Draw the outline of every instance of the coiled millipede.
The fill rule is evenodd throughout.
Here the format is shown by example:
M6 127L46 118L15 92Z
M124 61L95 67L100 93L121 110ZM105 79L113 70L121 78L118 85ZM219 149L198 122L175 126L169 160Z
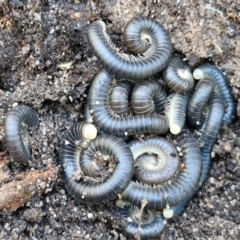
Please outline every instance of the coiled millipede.
M125 28L123 35L124 43L127 48L133 54L128 54L116 52L106 31L106 27L105 23L99 20L92 23L88 28L87 32L90 44L94 50L95 53L106 69L118 79L124 78L137 80L149 77L161 71L167 64L170 58L172 50L170 39L167 33L159 23L152 19L147 17L140 16L132 19Z
M142 81L137 83L132 92L131 96L131 100L130 102L133 112L138 115L149 114L157 113L159 114L163 114L164 112L164 103L166 102L167 96L166 92L162 86L158 83L156 81L150 80L148 81Z
M178 171L175 177L171 176L164 184L157 184L153 186L144 184L137 182L131 181L127 188L123 193L123 198L136 205L141 206L141 202L144 198L148 200L147 207L154 209L162 209L169 205L172 206L176 205L182 201L190 194L194 191L197 186L201 171L201 154L195 139L189 131L183 131L177 136L176 140L179 147L184 150L184 155L182 161L184 165L183 169ZM161 157L169 164L174 163L174 161L171 161L166 157L174 159L178 156L177 155L173 148L169 146L171 150L167 152L163 151L166 149L166 145L159 144L159 151L161 151ZM140 142L137 147L131 147L131 143L130 146L134 156L139 150L142 154L142 150L144 145L145 144ZM151 147L152 144L149 144L149 148L148 152L152 152ZM165 155L164 158L162 156Z
M133 159L130 149L123 140L114 136L106 135L96 137L97 133L97 129L90 123L80 122L73 125L66 133L62 141L59 156L60 162L63 168L63 177L65 186L68 192L78 201L91 204L99 204L107 202L117 198L125 189L131 180L133 173ZM108 155L110 158L114 158L117 163L117 165L109 178L103 179L97 174L101 173L101 168L98 164L101 160L101 156L105 160ZM85 146L82 146L82 140L92 140L87 142ZM96 152L100 152L102 155L98 156Z
M24 105L19 105L8 112L5 119L4 124L5 133L5 137L7 148L13 160L17 162L24 162L28 161L31 155L31 149L30 136L27 127L38 125L39 121L38 119L38 115L33 109L28 106Z
M192 89L194 85L194 81L190 68L180 57L175 56L170 59L170 61L166 67L163 71L163 78L166 82L169 88L178 93L185 93Z
M128 144L132 152L135 163L134 177L136 181L148 184L161 184L173 178L179 167L179 159L177 151L174 145L170 143L170 142L163 138L157 137L151 138L144 140L146 141L133 140L130 142Z

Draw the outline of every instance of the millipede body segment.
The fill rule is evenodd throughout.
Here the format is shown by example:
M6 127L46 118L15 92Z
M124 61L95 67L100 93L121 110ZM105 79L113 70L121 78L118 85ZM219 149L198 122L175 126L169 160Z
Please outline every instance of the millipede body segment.
M31 153L31 149L30 138L29 133L26 127L30 127L33 126L38 125L39 121L38 119L38 115L31 107L24 105L19 105L7 113L4 123L5 135L6 144L9 152L13 160L17 162L25 162L29 160Z
M151 114L155 113L162 114L163 116L164 110L164 104L167 98L167 96L166 92L159 82L158 84L156 81L150 80L148 81L144 81L138 82L134 88L132 93L131 96L131 106L135 114L143 115L144 114Z

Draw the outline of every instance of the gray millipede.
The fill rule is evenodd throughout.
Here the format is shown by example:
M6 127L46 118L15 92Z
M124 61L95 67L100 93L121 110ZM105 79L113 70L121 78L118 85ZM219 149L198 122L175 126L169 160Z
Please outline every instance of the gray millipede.
M202 160L201 175L199 181L199 185L191 195L179 204L168 209L164 209L163 213L165 217L170 218L175 216L181 214L195 194L200 190L205 182L209 172L211 164L211 154L212 148L216 140L221 128L223 123L223 119L225 112L225 106L223 101L221 97L215 94L214 93L210 100L208 114L201 131L201 135L199 141L202 146L201 149Z
M132 237L132 238L137 236L142 240L146 240L158 237L164 229L166 225L167 222L164 220L163 216L157 213L152 212L148 213L149 215L148 219L146 219L141 225L139 229L139 222L141 217L140 215L142 214L140 209L138 207L130 205L131 206L126 206L122 209L120 210L122 218L131 218L132 222L128 223L126 228L124 231L127 237ZM146 214L144 210L143 214Z
M59 154L60 163L63 168L63 178L65 186L70 195L74 197L78 201L91 204L100 204L108 202L119 197L117 196L122 193L129 183L133 174L133 157L130 149L123 140L114 136L107 135L99 136L95 138L97 130L94 130L94 134L90 134L89 131L91 131L95 128L91 123L80 122L73 125L66 133L62 141ZM110 176L104 181L99 180L93 176L85 176L79 162L83 161L85 165L89 165L89 161L94 163L94 157L97 151L114 158L117 163L117 165ZM83 147L77 145L77 142L85 139L93 139L92 141L87 141L87 145ZM78 180L78 174L83 180ZM91 136L89 138L85 136Z
M145 198L148 202L146 206L152 209L162 209L168 206L174 206L180 203L190 195L195 190L198 185L201 172L201 155L200 150L197 144L195 139L189 130L183 129L176 137L177 144L183 152L182 163L183 161L184 168L179 170L177 174L170 180L163 184L153 186L132 181L130 183L126 189L122 194L123 198L135 205L141 206L141 201Z
M169 125L170 131L172 134L178 134L183 128L185 123L186 115L186 111L190 95L190 92L189 92L185 94L178 93L174 93L169 96L167 104L165 104L165 112L167 116L169 121Z
M100 128L106 132L119 136L133 135L137 134L150 133L157 133L162 134L167 132L168 128L168 120L166 116L156 114L138 115L134 116L120 117L115 114L114 113L109 106L108 101L108 97L113 77L106 69L102 69L94 78L92 82L88 97L88 101L90 112L93 118L93 120L97 125Z
M228 81L226 77L218 68L213 65L208 64L204 64L194 70L193 75L195 79L201 79L207 77L207 78L211 78L215 83L215 92L219 94L220 94L227 106L226 112L224 116L224 121L230 123L233 121L236 116L236 102L231 91L231 89Z
M165 182L171 179L176 173L179 167L179 160L178 153L174 145L167 140L163 138L159 137L154 137L145 140L145 141L134 140L128 143L129 146L132 152L135 163L135 167L134 174L135 180L143 183L152 184L160 184ZM155 155L149 155L153 153Z
M207 103L212 95L214 90L215 84L213 80L209 78L205 78L200 80L197 84L194 92L190 98L189 101L187 112L187 117L189 124L193 127L197 129L201 128L205 119L204 113L204 107L206 107Z
M202 129L201 131L201 135L199 139L200 144L200 148L202 152L210 154L212 150L212 148L217 138L219 132L222 126L223 122L224 115L225 109L224 101L223 101L222 97L214 93L210 100L209 105L209 109L208 114Z
M175 56L173 56L168 64L164 69L162 73L163 73L163 78L166 82L169 88L178 93L185 93L191 90L194 86L194 81L190 68L187 64L188 63L184 62L182 58Z
M162 86L158 83L156 81L150 80L148 81L142 81L136 84L132 92L130 104L135 114L149 114L154 113L163 114L164 112L164 104L167 98L167 96L166 92Z
M20 105L9 111L8 112L5 119L4 124L5 133L5 137L7 148L10 154L14 161L19 162L24 162L28 161L31 155L31 148L29 136L29 133L26 128L26 124L29 127L34 126L39 124L38 115L31 107L24 105Z
M127 115L129 112L129 99L132 92L133 87L133 83L132 83L129 81L126 80L122 80L117 83L117 86L113 87L109 97L109 104L112 110L118 115Z
M172 46L168 34L159 23L149 17L139 16L140 17L135 17L129 22L125 28L123 35L125 45L133 54L120 53L115 50L106 31L106 24L100 20L91 23L87 30L88 39L95 53L106 69L118 79L124 78L129 79L138 80L146 78L155 74L162 70L168 62L172 51Z

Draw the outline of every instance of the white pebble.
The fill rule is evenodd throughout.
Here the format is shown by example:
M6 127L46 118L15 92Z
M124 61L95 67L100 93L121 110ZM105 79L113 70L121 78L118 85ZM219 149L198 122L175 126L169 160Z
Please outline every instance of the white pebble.
M91 213L89 213L87 214L88 218L92 218L93 216L93 214Z
M215 179L212 177L211 176L209 180L212 184L215 183Z

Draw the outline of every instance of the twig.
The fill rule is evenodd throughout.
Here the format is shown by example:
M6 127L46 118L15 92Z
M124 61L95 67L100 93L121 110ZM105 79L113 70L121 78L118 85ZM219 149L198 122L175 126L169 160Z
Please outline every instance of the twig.
M56 179L59 170L56 166L44 172L40 172L36 170L30 170L27 174L23 173L20 180L14 180L1 186L0 191L0 210L4 208L10 211L14 211L28 202L30 198L38 194L42 194L49 188L51 183ZM1 161L0 165L5 167L6 163L2 162ZM0 170L3 171L3 169Z

